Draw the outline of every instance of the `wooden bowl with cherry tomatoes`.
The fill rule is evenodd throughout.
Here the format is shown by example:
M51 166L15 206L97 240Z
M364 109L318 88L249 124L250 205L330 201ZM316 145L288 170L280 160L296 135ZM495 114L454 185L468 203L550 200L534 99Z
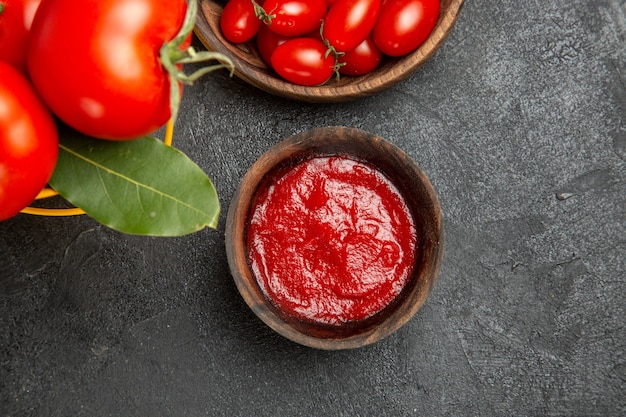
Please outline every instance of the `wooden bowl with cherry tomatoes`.
M247 83L274 95L305 102L343 102L371 96L400 82L420 68L441 46L451 31L465 0L257 0L200 0L195 33L206 48L224 54L234 61L236 75ZM397 23L404 20L408 13L415 23L402 30ZM319 1L326 3L326 9L320 19ZM300 10L291 15L283 10ZM368 11L358 16L359 9ZM349 21L358 22L351 27Z

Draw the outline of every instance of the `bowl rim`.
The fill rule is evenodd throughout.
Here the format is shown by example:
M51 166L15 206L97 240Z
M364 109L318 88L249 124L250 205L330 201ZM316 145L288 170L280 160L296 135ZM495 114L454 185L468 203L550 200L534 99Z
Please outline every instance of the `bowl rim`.
M443 259L444 233L441 209L435 190L423 171L410 157L394 144L380 137L360 129L337 126L331 126L308 130L288 137L270 148L256 160L243 177L231 201L227 215L225 231L225 242L228 262L232 277L242 298L258 318L268 326L284 337L299 344L319 349L336 350L362 347L378 341L390 335L406 324L423 305L436 282ZM334 337L318 337L304 333L290 325L269 306L270 302L263 296L248 262L245 240L246 225L253 197L259 184L276 165L293 159L292 152L304 145L306 150L315 150L317 146L324 146L324 141L334 137L341 141L360 141L359 145L370 143L381 147L385 152L395 154L409 165L428 198L423 202L433 215L428 229L433 235L423 250L425 259L418 269L412 273L412 278L416 283L403 298L403 302L393 309L377 326L353 335ZM319 155L319 152L312 152L312 156Z
M219 52L231 58L235 66L235 75L249 84L269 93L285 98L306 102L320 103L343 102L371 96L404 80L422 66L440 47L448 36L457 20L465 0L441 0L442 7L438 21L433 31L425 42L415 51L403 57L391 59L394 65L386 65L387 71L377 72L359 77L342 77L347 82L329 83L318 86L302 86L291 83L276 76L270 76L267 71L267 67L253 46L248 42L240 44L232 44L223 37L217 23L222 7L213 0L200 0L200 6L194 29L195 34L208 50ZM240 58L241 54L256 57L254 63Z

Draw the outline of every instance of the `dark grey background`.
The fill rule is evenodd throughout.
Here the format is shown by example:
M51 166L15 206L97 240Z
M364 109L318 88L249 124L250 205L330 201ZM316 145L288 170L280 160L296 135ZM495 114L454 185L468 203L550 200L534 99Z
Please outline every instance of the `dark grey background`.
M205 230L182 238L163 239L128 236L111 230L86 217L49 218L21 215L0 224L0 416L77 416L412 416L617 416L626 414L625 254L626 170L626 4L620 0L559 0L525 1L468 0L450 37L433 59L402 84L371 98L339 105L314 105L291 102L268 95L222 73L206 77L185 92L182 113L176 129L174 144L196 161L215 182L223 209L218 230ZM239 180L259 155L282 138L306 129L330 125L358 127L387 138L408 152L429 176L441 200L446 230L446 255L437 286L421 311L396 334L368 348L328 353L296 345L273 333L251 313L235 289L226 263L223 229L226 210Z

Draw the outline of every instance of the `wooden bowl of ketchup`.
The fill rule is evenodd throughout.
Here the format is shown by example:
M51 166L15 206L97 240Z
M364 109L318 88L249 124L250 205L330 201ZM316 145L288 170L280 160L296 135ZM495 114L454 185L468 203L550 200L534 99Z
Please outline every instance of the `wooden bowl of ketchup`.
M370 96L386 89L405 79L422 66L440 47L448 36L455 24L465 0L441 0L438 20L429 36L419 48L403 56L397 57L385 56L376 69L366 74L358 76L341 76L339 80L333 78L319 86L304 86L291 83L278 76L266 63L261 56L254 39L247 42L234 44L225 39L220 28L220 17L227 0L199 0L200 7L196 21L195 32L199 39L208 50L219 52L231 58L235 66L235 75L249 84L274 95L305 102L343 102Z
M443 226L438 199L426 175L402 150L382 138L361 130L343 127L326 127L311 130L289 137L271 148L256 161L244 176L229 207L226 224L226 246L229 266L238 290L249 307L264 323L283 336L302 345L329 350L356 348L373 343L393 333L410 320L425 302L437 278L443 255Z

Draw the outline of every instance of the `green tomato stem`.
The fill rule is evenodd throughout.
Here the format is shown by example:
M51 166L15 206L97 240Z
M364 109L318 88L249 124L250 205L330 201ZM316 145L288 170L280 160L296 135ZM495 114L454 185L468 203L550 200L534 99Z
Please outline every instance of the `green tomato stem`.
M234 73L234 65L231 59L221 53L208 51L202 51L198 52L191 46L184 50L180 49L194 29L198 9L197 0L189 0L186 14L181 28L174 38L162 46L160 52L160 59L161 63L168 73L170 81L170 107L172 123L175 123L180 105L181 92L180 83L190 85L202 76L211 72L224 68L229 68L231 77ZM211 60L215 60L220 63L204 67L187 76L180 67L184 64L205 62Z
M2 2L0 2L0 14L2 14L3 13L5 8L5 4Z
M254 0L251 0L252 2L255 13L255 16L261 20L265 25L271 25L272 21L276 16L274 13L275 9L269 12L269 13L265 11L265 9Z
M341 66L345 65L345 63L340 63L339 58L346 54L343 52L338 52L334 46L332 46L328 40L324 38L323 34L324 26L324 19L320 26L320 36L327 49L323 57L326 58L331 54L333 55L335 63L333 70L336 78L336 82L340 80L340 74L339 70Z

